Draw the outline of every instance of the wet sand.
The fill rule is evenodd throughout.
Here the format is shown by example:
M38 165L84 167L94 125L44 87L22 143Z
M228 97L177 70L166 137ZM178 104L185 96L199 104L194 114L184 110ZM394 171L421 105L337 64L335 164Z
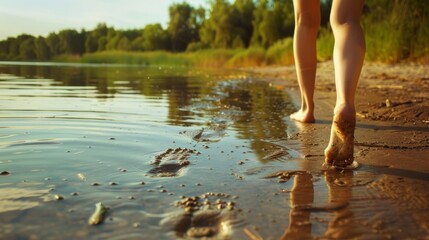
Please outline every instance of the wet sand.
M23 138L23 142L6 133L3 139L13 139L3 145L2 151L9 153L8 158L1 160L1 191L8 193L0 196L0 233L9 239L31 238L36 239L196 239L200 238L223 239L424 239L429 236L429 167L427 163L429 154L428 131L428 69L423 66L398 66L366 65L358 93L358 112L355 139L355 159L361 165L357 170L323 170L323 151L328 143L335 95L333 81L332 63L328 62L320 65L317 86L316 124L302 124L291 121L285 116L293 111L287 95L282 95L284 91L288 92L297 107L298 92L293 67L248 69L220 77L228 81L213 82L208 95L195 94L195 101L175 105L171 110L184 112L180 124L161 124L144 116L127 115L127 121L120 119L97 121L97 128L89 127L69 132L77 136L66 139L49 132L49 139L45 136L46 131L31 125L24 129L5 126L4 130ZM37 119L48 126L69 126L72 122L67 118L42 117ZM121 101L107 104L100 100L95 109L106 107L106 115L115 106L122 109ZM81 116L79 124L91 124L95 114L92 109L88 114L92 121ZM55 164L44 161L34 166L33 155L42 159L55 160ZM94 207L100 201L106 209L101 211ZM77 97L72 106L85 106ZM182 97L183 89L177 88L173 93ZM14 147L22 147L21 156L15 153ZM130 107L142 102L132 98ZM23 123L29 125L29 120L15 117ZM169 123L180 118L169 117ZM130 103L130 99L123 98L124 103ZM12 118L7 124L15 126ZM92 225L94 216L98 225Z
M355 135L355 159L361 166L353 172L335 172L333 176L325 175L329 190L328 195L332 202L346 200L349 204L348 211L338 211L335 220L330 222L325 237L342 239L349 238L400 239L410 237L414 239L428 239L429 233L429 163L429 66L412 64L392 65L369 63L364 66L357 93L357 121ZM316 85L315 106L316 124L303 124L291 121L287 123L292 127L290 134L302 144L299 150L304 156L302 165L304 169L314 167L313 162L323 162L323 150L328 143L333 109L335 102L335 91L333 67L332 62L319 63ZM269 67L258 69L246 69L259 79L270 82L274 87L288 91L291 95L297 108L299 107L300 96L293 65L289 67ZM301 185L302 191L311 192L307 194L300 193L305 203L312 201L312 191Z

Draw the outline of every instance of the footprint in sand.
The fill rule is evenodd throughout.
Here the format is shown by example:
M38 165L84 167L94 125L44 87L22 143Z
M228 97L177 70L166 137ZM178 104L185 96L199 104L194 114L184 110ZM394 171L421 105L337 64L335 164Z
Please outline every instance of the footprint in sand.
M177 236L181 238L228 239L232 229L235 226L241 222L236 218L237 211L234 210L235 202L228 202L218 198L214 201L215 196L220 194L205 194L205 197L184 197L176 203L176 206L185 210L184 212L177 212L170 214L165 218L161 220L160 224L162 228L168 231L174 231ZM230 195L224 195L225 197Z
M154 156L154 158L151 164L155 166L148 172L148 173L155 177L173 177L181 175L183 169L190 164L188 159L191 154L200 154L198 151L186 148L169 148L161 153Z

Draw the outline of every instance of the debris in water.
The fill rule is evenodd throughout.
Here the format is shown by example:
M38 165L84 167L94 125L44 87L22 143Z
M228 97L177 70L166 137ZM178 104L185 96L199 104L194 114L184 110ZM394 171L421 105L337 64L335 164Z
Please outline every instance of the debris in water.
M100 202L99 202L95 204L96 208L94 212L91 216L88 221L88 224L92 225L96 225L100 224L104 221L105 215L107 212L108 208L107 208Z
M80 180L85 181L86 181L86 178L84 174L80 173L78 173L77 176Z
M64 200L64 197L61 195L55 195L55 197L54 195L55 199L59 201Z

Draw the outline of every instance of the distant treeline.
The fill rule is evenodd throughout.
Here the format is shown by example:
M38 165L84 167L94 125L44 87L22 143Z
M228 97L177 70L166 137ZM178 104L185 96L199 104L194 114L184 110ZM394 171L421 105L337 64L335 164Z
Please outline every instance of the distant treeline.
M287 38L293 37L294 23L293 5L291 0L236 0L232 2L225 0L212 0L208 9L192 6L185 2L172 4L169 8L169 23L165 30L161 24L150 24L141 29L123 30L115 29L103 23L98 24L96 28L90 31L69 29L51 33L45 37L41 36L37 37L25 34L14 37L10 37L0 42L0 60L31 60L44 61L74 58L78 60L84 55L96 55L102 52L149 52L157 51L180 52L192 52L209 49L242 49L247 52L251 49L257 49L257 51L281 49L281 43L287 43L287 49L291 48L291 43ZM368 58L376 61L395 62L407 59L428 62L429 22L429 9L424 1L414 0L379 0L375 1L367 1L363 23L367 35L368 51ZM321 0L322 28L319 37L319 59L329 59L332 53L333 39L329 26L329 13L331 4L330 0ZM283 49L284 54L293 54Z

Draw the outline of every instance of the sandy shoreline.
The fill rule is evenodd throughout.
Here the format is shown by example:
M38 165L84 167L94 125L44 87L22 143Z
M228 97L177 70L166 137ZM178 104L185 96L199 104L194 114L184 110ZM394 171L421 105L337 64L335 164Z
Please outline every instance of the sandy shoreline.
M353 195L350 201L361 200L366 207L358 208L353 208L354 216L374 215L379 216L381 222L385 219L392 219L397 223L405 224L404 228L414 228L429 237L429 194L427 190L429 186L429 94L429 67L420 65L388 65L369 63L364 66L358 87L356 103L357 107L357 125L355 135L355 158L361 165L357 171L375 173L376 178L363 178L363 182L370 181L366 188L352 187ZM302 144L300 151L304 156L304 160L313 160L319 163L323 162L323 150L328 143L333 107L335 103L335 91L333 67L333 62L319 63L316 84L315 102L316 106L316 124L287 123L293 126L290 134ZM247 69L254 77L272 83L274 87L288 91L294 100L294 104L298 107L300 103L300 95L293 66L286 67L268 67L257 69ZM386 211L382 211L372 204L377 198L387 198L393 207L404 210L412 216L412 220L404 220L403 216L398 216ZM368 196L367 189L379 191L380 196ZM365 236L376 230L367 229ZM383 226L389 233L387 226Z
M429 95L429 67L425 65L388 65L372 63L368 63L364 66L359 84L356 98L357 116L356 143L355 153L362 163L372 164L380 166L388 166L403 169L429 173L429 132ZM315 98L317 123L313 127L317 128L323 125L323 129L328 132L322 133L319 140L322 144L328 142L329 130L333 107L335 103L335 89L333 67L333 62L322 62L318 67ZM276 88L285 89L292 97L294 103L298 108L300 95L296 79L294 65L285 67L266 67L254 69L247 69L254 77L272 83ZM394 155L397 160L383 156ZM300 138L304 141L306 137L301 134Z

